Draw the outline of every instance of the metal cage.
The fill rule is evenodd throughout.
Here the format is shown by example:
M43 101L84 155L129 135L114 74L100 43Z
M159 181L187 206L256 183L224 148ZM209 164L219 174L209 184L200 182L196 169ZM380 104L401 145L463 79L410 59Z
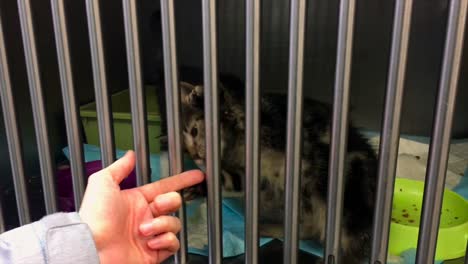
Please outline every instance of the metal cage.
M457 88L460 73L468 0L450 0L444 50L431 140L417 255L417 264L428 264L434 259L450 142ZM412 13L413 0L395 0L391 44L379 155L378 182L370 263L386 263L400 126ZM334 90L326 229L325 264L344 263L339 256L343 202L343 177L350 91L350 83L356 0L340 0ZM301 155L300 151L306 23L306 0L291 0L289 24L288 119L287 126L284 263L296 263L298 258L298 220ZM258 193L260 164L259 131L261 20L261 0L245 0L246 124L246 244L245 263L257 263L259 255L258 210L259 197ZM222 225L220 179L219 106L218 95L217 0L202 0L203 52L206 128L209 240L209 263L222 263ZM34 118L34 125L39 154L46 213L57 212L56 193L54 185L53 160L50 145L38 57L37 42L30 0L18 0L18 8L27 73ZM70 152L74 195L77 209L84 192L84 158L73 77L73 65L70 58L70 40L63 0L50 0L58 63L66 123L66 129ZM149 157L142 75L137 6L137 0L123 0L123 11L135 152L137 157L136 171L138 186L149 182ZM182 172L182 157L177 47L174 3L170 0L160 0L165 77L170 163L170 175ZM4 32L5 25L0 18L0 93L20 224L25 225L31 221L18 120L13 95L14 84L11 80L8 60L9 52L5 45ZM94 86L98 117L103 167L115 161L112 125L101 23L100 3L96 0L86 0L86 7ZM187 263L187 235L184 228L180 234L181 250L175 259L176 263ZM177 215L184 219L183 207Z

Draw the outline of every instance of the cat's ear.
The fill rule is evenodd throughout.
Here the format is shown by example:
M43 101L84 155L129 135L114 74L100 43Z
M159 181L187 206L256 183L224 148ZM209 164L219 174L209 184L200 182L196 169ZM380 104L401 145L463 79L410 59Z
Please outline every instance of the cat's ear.
M190 103L190 96L194 88L195 87L191 84L186 82L180 82L180 95L182 106L191 106Z
M191 95L189 97L190 103L193 108L199 109L203 109L204 99L204 87L201 85L196 85L192 91Z
M191 93L195 87L195 86L189 83L185 82L180 82L181 94L181 96L185 96Z
M199 97L203 97L203 95L204 87L201 85L196 85L193 90L192 92L194 96Z
M222 105L226 104L228 108L229 107L234 103L234 101L231 94L223 84L224 83L219 82L218 87L220 89L218 89L220 97L220 104Z
M185 82L180 82L180 86L182 91L182 95L187 95L192 94L195 96L203 96L203 86L201 85L195 85Z
M181 82L180 84L181 90L181 101L183 105L188 106L193 108L197 108L202 107L203 97L203 86L199 85L193 85L189 83L185 82Z

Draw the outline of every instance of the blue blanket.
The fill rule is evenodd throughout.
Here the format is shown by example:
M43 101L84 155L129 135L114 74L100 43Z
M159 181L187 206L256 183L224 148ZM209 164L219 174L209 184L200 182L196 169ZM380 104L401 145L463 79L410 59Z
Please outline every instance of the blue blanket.
M222 200L223 232L223 257L231 257L243 254L245 250L244 245L244 214L243 203L240 199L230 198L226 198ZM321 245L314 241L300 241L300 249L311 254L322 257L323 255L323 249ZM160 156L155 154L150 154L150 162L152 174L152 181L160 180ZM85 162L100 160L100 151L99 147L88 145L84 145L85 157ZM468 200L468 169L460 184L453 190ZM188 219L194 216L203 200L199 199L187 205L187 213ZM400 256L405 264L415 263L415 250L408 250ZM202 255L208 255L208 247L198 248L191 246L189 240L189 252ZM187 159L184 163L186 170L197 168L193 162ZM260 240L261 247L273 240L270 238L262 237ZM126 152L121 150L116 150L116 156L120 159ZM68 147L63 149L64 154L69 158L69 152ZM189 222L186 224L190 227L191 223ZM434 263L441 263L440 260Z

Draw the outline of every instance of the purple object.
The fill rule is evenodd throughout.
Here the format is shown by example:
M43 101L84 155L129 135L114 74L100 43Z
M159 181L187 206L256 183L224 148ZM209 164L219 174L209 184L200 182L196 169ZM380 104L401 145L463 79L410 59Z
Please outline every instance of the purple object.
M59 210L63 212L72 212L76 210L74 203L73 190L71 170L69 167L58 169L56 176L57 192L59 204ZM85 163L85 169L86 177L88 177L96 172L100 171L102 169L102 165L100 160ZM134 169L127 178L122 181L120 185L121 189L128 189L136 187L136 177Z

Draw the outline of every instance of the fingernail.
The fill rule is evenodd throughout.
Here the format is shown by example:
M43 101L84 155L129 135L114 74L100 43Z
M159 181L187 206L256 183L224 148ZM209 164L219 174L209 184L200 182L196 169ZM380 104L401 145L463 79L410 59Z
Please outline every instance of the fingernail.
M149 223L144 223L140 225L140 231L144 236L145 234L145 236L150 234L153 227L153 222L147 222Z
M158 207L162 207L165 208L169 207L173 200L173 197L168 197L171 195L159 195L161 196L157 196L155 201L158 205Z
M153 249L157 249L162 246L163 239L160 237L155 237L155 238L149 241L148 242L148 246Z

